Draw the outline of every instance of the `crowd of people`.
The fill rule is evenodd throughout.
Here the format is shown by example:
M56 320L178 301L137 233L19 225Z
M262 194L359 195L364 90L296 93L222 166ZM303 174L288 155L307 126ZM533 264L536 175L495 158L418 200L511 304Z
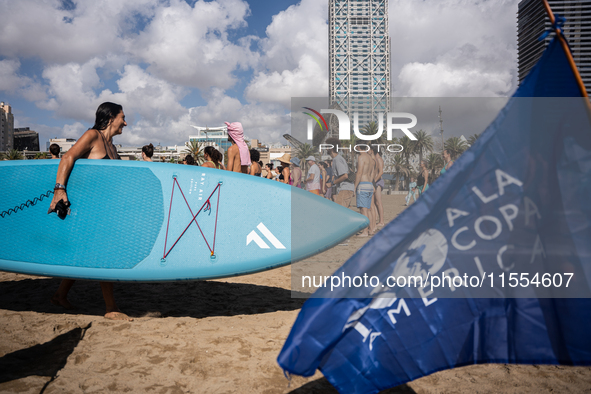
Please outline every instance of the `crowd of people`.
M358 167L356 173L351 169L342 155L334 149L328 151L330 158L320 161L314 156L307 157L304 161L307 165L307 173L303 174L300 159L287 153L276 159L280 164L276 167L272 162L264 164L260 159L260 152L255 149L249 149L245 142L242 126L239 122L227 123L228 128L228 138L232 145L228 150L228 164L226 168L222 163L222 155L218 150L212 147L205 147L204 152L205 162L202 166L243 173L276 181L309 191L314 194L328 199L348 208L355 197L357 209L370 220L370 226L358 235L364 237L375 234L378 227L385 226L382 199L382 191L385 187L383 177L384 162L381 152L375 147L367 152L358 152ZM182 164L196 165L195 160L191 155L187 155ZM338 140L329 139L325 142L329 145L338 146ZM147 157L150 153L148 145L143 148L148 150Z

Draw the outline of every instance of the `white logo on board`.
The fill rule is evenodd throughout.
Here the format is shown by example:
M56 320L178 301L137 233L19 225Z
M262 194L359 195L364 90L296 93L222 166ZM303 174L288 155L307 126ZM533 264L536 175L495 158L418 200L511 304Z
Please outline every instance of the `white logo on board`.
M285 249L285 247L271 232L262 222L256 227L270 243L277 249ZM246 241L247 247L253 240L261 249L270 249L269 245L263 240L255 230L252 230L248 235Z

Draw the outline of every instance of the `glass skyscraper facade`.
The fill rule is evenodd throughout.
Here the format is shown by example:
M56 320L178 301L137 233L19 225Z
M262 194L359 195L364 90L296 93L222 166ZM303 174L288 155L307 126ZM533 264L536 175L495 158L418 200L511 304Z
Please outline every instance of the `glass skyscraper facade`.
M547 0L554 14L562 16L566 18L563 30L571 48L572 54L588 93L591 93L591 0ZM525 78L531 69L538 61L554 34L551 34L541 41L538 40L542 33L552 27L541 0L522 0L518 5L518 77L520 82Z
M329 0L329 96L333 108L339 108L349 115L349 119L353 122L353 112L359 112L359 128L363 127L371 121L377 121L377 114L390 111L390 39L388 33L388 0Z

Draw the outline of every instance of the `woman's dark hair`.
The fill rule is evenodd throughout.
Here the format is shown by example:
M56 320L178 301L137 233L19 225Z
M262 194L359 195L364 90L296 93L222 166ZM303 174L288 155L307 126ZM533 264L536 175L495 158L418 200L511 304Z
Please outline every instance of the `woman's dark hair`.
M98 130L102 130L106 129L110 121L116 117L122 110L122 106L121 105L109 102L103 102L97 109L96 114L95 123L92 128Z
M323 161L319 163L325 170L327 167L327 163L326 163Z
M263 166L263 162L259 160L258 163L262 169Z
M149 145L144 145L142 148L142 152L149 158L151 158L153 156L154 148L153 144L150 143Z
M188 155L185 157L185 161L187 165L194 165L195 163L195 161L193 157L194 156Z
M258 150L254 149L250 149L250 155L251 161L253 161L258 162L260 159L260 153Z
M273 168L273 163L267 163L266 165L271 171Z
M204 153L206 153L211 159L214 163L215 167L216 165L216 168L223 158L222 154L218 150L211 146L208 146L204 148Z

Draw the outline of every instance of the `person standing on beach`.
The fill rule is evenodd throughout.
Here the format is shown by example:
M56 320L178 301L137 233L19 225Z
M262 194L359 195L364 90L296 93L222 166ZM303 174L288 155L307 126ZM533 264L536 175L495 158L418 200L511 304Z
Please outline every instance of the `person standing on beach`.
M411 197L412 195L413 201L414 202L416 202L417 198L417 192L418 194L417 187L416 178L412 177L410 178L411 182L409 184L409 191L406 197L406 201L405 206L408 206Z
M349 169L346 160L337 151L335 147L339 145L339 140L333 137L326 140L326 144L329 144L333 146L328 152L332 159L333 177L333 182L336 187L336 195L333 195L333 201L347 208L349 207L353 197L355 188L354 184L348 181L348 173Z
M296 157L295 157L291 159L292 170L291 168L292 185L298 188L301 188L302 170L301 172L300 163L300 159Z
M420 170L419 175L417 179L417 187L419 191L419 196L423 194L429 187L428 181L429 177L429 172L427 166L427 162L424 160L420 162Z
M277 159L281 164L281 173L279 177L279 181L283 183L291 185L291 176L290 169L291 159L291 155L287 153L285 153L285 154Z
M359 235L361 237L366 237L372 235L375 231L375 225L374 216L371 210L374 190L373 182L374 165L375 163L371 157L367 152L358 152L358 167L355 181L356 199L356 203L361 213L369 219L370 223L369 227L364 229Z
M77 160L81 158L91 159L114 160L120 159L112 140L114 136L122 134L123 127L127 126L122 106L111 102L105 102L98 107L94 126L85 132L79 140L64 154L59 165L57 173L53 199L50 205L50 212L53 212L58 202L69 203L66 188L69 176ZM115 301L112 282L100 282L101 287L106 306L105 318L113 320L133 320L119 310ZM67 298L68 293L75 281L70 279L63 279L58 289L51 299L51 303L69 309L74 308Z
M453 162L449 153L446 149L442 152L442 156L444 161L444 166L441 170L440 173L441 175L448 171L453 163Z
M255 176L260 177L262 173L262 169L259 163L260 156L260 152L258 150L254 149L250 149L251 164L249 168L249 174Z
M228 164L227 171L240 172L248 175L248 168L251 164L250 154L248 146L244 140L244 134L242 124L239 122L232 122L234 123L224 122L227 126L228 138L232 145L228 149Z
M384 163L382 155L377 146L372 146L376 163L375 187L374 200L377 211L377 215L375 217L377 227L385 226L384 218L382 198L382 191L385 185L384 181L382 177L384 172Z
M330 165L326 161L323 161L320 163L323 176L323 178L324 194L323 192L324 197L330 200L331 199L332 191L332 187L331 170Z
M319 168L321 172L320 181L321 185L320 194L321 196L325 196L326 192L326 182L327 178L326 167L326 163L325 163L321 161L319 164Z
M223 158L222 154L218 150L211 146L204 147L204 157L205 161L202 165L202 167L212 168L226 170L221 162Z
M309 156L306 160L309 166L308 175L306 182L306 189L312 193L320 196L320 191L321 187L320 180L321 173L319 168L316 164L316 160L314 156Z
M371 147L367 152L367 153L371 159L371 168L370 177L374 191L371 201L371 214L375 222L377 222L378 211L375 202L376 181L377 171L378 173L377 164L377 160L376 160L374 151Z
M154 146L150 143L149 145L144 145L142 148L142 157L143 161L151 162L153 161L152 158L154 150Z
M51 154L51 159L59 159L59 155L61 151L61 150L60 146L54 143L50 145L49 150Z
M266 175L266 179L273 179L273 163L268 163L265 165L267 173Z

